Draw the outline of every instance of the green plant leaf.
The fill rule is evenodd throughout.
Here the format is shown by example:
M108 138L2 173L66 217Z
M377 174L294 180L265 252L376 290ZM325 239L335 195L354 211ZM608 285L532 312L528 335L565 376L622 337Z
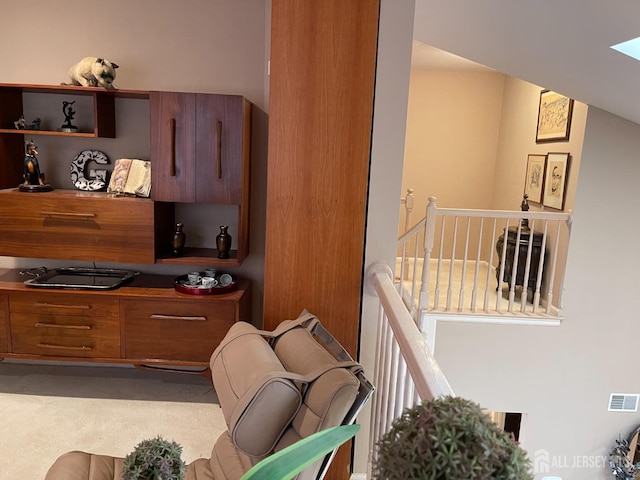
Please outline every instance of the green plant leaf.
M361 429L359 424L332 427L315 433L263 459L242 476L241 480L289 480L307 467L347 441Z

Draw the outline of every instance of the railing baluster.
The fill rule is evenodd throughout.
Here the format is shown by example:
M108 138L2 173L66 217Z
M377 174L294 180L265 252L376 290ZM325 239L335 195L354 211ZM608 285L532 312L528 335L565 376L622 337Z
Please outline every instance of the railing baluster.
M508 309L509 313L513 313L513 308L515 300L515 289L517 282L517 278L518 264L520 253L521 237L522 227L521 222L518 222L516 233L516 238L514 251L512 261L511 276L511 280L509 288L509 298ZM505 235L505 244L508 243L508 229Z
M544 273L546 252L546 246L548 227L548 220L545 220L544 223L543 234L541 246L541 250L540 257L538 263L538 272L536 280L536 285L533 297L533 305L532 310L535 315L539 312L540 300L540 293L542 286L542 278ZM560 225L558 222L557 226L559 229ZM551 266L551 268L555 268L555 266Z
M489 306L490 292L492 279L491 276L493 269L494 247L493 247L496 243L496 236L497 218L493 218L492 232L490 246L491 244L490 251L489 260L486 277L485 297L484 302L484 311L488 313ZM500 294L498 285L496 292Z
M481 253L482 240L483 234L484 218L481 218L479 226L478 243L477 248L473 282L471 300L471 312L476 312L476 304L479 272Z
M445 311L450 311L451 307L452 295L452 285L454 273L455 253L457 241L458 223L458 216L455 216L454 219L453 236L451 248L451 254L449 262L449 276L447 289L446 306Z
M466 272L468 257L469 239L471 224L471 217L467 217L467 225L463 258L461 273L461 282L459 293L458 310L462 311L464 307L464 300L466 280Z
M502 285L504 282L505 265L506 259L506 254L508 239L509 219L507 218L505 222L503 237L504 241L502 247L501 257L500 262L500 267L498 277L498 285L496 289L497 293L496 300L496 312L500 312L502 310L500 309L502 294Z
M556 239L554 247L554 251L553 260L551 263L551 272L549 282L549 287L547 297L547 304L546 313L550 313L551 308L552 304L553 294L553 288L556 270L558 253L559 248L558 248L560 237L560 228L557 228Z

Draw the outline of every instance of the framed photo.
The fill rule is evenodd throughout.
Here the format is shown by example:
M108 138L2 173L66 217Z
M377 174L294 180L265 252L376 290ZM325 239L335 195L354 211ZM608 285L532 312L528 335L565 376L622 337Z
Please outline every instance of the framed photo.
M548 153L546 162L544 186L543 203L544 206L560 210L564 210L564 207L569 170L569 163L570 157L569 153Z
M540 96L536 137L536 143L540 143L562 141L568 141L569 139L574 100L550 90L542 90Z
M527 195L529 202L542 203L542 198L544 183L546 155L538 154L529 154L528 156L524 192Z

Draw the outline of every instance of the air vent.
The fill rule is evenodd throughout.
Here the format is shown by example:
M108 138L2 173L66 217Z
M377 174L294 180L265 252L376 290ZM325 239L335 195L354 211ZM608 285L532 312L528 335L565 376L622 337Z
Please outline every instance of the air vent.
M632 394L612 393L610 396L608 411L636 412L638 408L638 403L640 396L640 394Z

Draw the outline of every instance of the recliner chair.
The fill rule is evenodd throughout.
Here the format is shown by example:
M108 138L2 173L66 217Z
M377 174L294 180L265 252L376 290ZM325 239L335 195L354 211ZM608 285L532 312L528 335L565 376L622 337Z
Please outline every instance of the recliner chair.
M212 356L210 362L213 382L228 428L216 441L209 459L197 459L188 465L185 480L238 480L255 464L272 453L316 432L336 425L352 423L375 389L365 378L361 368L313 315L305 314L295 320L285 320L272 333L259 330L249 323L240 322L234 324ZM48 470L45 480L122 480L123 458L74 451L61 455ZM298 474L297 480L323 479L335 451Z

